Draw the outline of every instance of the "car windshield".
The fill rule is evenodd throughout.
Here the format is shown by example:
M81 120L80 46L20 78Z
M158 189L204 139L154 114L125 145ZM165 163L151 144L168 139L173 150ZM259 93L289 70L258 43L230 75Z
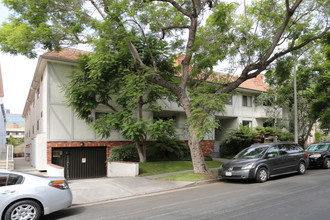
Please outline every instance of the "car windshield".
M249 159L258 158L262 157L265 152L268 148L268 146L255 146L257 147L252 147L244 149L244 150L237 154L234 158L237 159L242 159L244 158Z
M309 146L306 150L307 151L327 151L329 148L329 144L323 143L325 144L313 144Z

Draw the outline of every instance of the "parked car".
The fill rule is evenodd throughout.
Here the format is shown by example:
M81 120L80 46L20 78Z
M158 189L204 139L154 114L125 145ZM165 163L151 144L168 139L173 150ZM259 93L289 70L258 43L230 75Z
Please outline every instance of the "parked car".
M39 219L41 215L45 215L71 206L72 202L72 194L68 184L64 177L44 177L18 172L4 170L0 170L0 216L2 220L9 220L24 219L35 220Z
M289 142L277 142L275 143L254 144L238 153L232 160L222 165L219 169L219 177L223 179L253 179L259 182L266 182L270 177L297 172L300 174L304 174L309 164L308 154L297 144Z
M324 168L329 169L330 167L330 142L322 142L324 143L319 143L311 144L306 150L309 156L310 164L312 166L320 166Z

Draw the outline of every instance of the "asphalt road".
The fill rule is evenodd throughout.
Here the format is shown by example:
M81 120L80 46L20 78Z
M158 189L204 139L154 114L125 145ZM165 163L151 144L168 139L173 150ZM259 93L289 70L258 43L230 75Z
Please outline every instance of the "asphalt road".
M297 219L302 220L330 220L330 170L318 169L307 170L306 175L291 175L274 178L264 183L258 183L239 181L231 182L225 181L178 190L159 194L147 195L142 197L117 201L111 201L106 203L82 206L75 206L69 209L60 211L44 217L43 219L80 219L78 220L91 219L95 220L104 219L153 219L161 220L190 219L212 219L223 220L227 219L248 220L293 220Z

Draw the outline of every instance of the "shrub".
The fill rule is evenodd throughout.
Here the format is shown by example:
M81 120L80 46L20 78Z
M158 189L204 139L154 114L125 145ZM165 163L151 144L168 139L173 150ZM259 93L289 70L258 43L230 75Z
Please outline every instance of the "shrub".
M131 144L129 145L124 145L116 147L115 147L110 151L110 155L108 159L107 158L107 162L116 161L126 161L135 162L139 162L139 158L137 150L135 145Z
M190 155L189 147L184 143L174 138L166 137L168 138L163 138L159 141L148 144L147 149L147 160L150 161L161 161L182 160L191 160Z

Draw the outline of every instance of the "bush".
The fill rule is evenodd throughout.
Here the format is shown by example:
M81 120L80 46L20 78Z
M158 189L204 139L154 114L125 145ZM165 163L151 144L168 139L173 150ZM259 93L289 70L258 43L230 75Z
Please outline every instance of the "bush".
M147 161L166 161L185 160L191 160L190 155L189 147L184 142L180 141L175 138L171 138L167 137L169 138L163 138L160 140L156 142L148 144L147 149Z
M107 158L107 162L116 161L126 161L135 162L139 162L139 158L137 150L135 145L131 144L129 145L124 145L116 147L115 147L110 151L110 155L108 159Z

